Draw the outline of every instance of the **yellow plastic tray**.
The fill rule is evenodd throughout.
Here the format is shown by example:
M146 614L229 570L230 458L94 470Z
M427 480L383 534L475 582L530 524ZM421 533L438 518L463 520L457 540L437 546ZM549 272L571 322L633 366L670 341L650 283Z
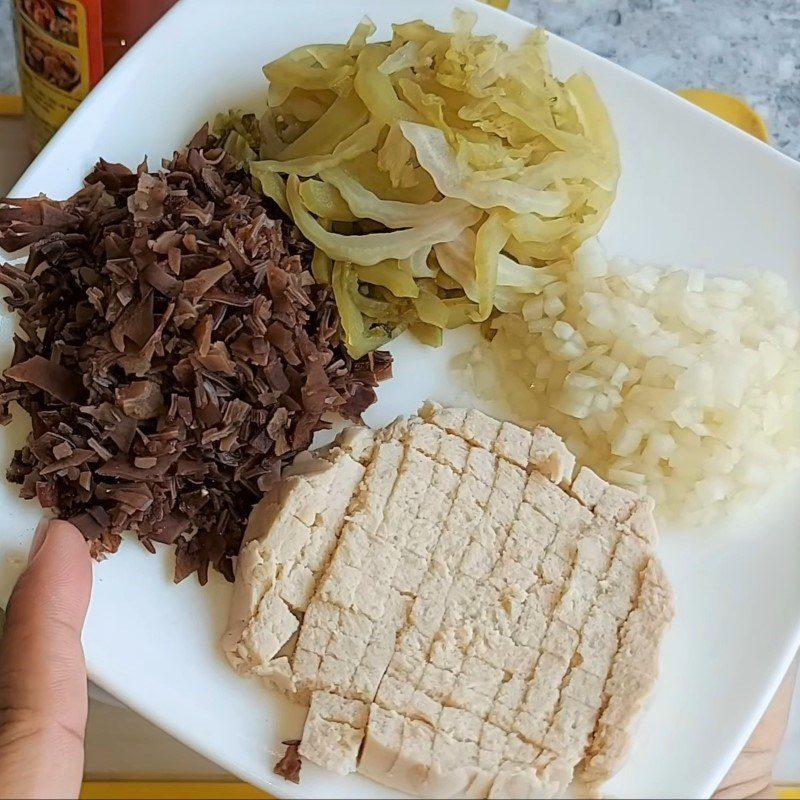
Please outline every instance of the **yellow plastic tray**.
M18 95L10 95L0 94L0 116L20 116L22 113L22 98Z
M84 784L80 797L84 800L260 800L271 796L247 784L231 782L154 782L115 781L111 782L88 782ZM782 787L777 790L778 800L800 800L800 787Z
M739 98L723 93L705 89L683 89L676 93L689 101L766 143L769 138L767 127L764 121L756 111Z
M95 781L83 783L80 799L85 800L261 800L272 797L248 784L237 782L193 782L175 781L153 782L131 781Z

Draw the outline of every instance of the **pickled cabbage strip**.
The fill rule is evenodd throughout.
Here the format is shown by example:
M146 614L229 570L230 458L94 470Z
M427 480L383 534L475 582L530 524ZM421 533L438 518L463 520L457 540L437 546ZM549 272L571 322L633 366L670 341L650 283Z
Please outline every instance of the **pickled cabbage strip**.
M329 183L317 180L308 180L303 182L300 187L301 199L308 210L316 216L332 222L353 222L358 219L336 188Z
M428 266L428 259L433 249L431 246L426 246L414 253L409 258L398 261L399 267L410 274L413 278L433 278L437 274Z
M552 267L533 267L521 264L501 253L497 261L497 272L494 296L495 306L502 311L506 311L497 300L501 297L507 298L503 305L508 305L508 299L514 296L515 301L520 299L524 301L527 297L541 293L547 285L557 280L554 270L564 268L565 264L557 264ZM434 246L438 262L443 272L455 280L458 285L462 286L468 298L474 302L478 302L476 267L476 234L468 229L456 239L450 242L438 244Z
M524 168L519 175L520 182L529 187L543 189L557 181L568 181L582 178L592 181L598 186L609 191L614 191L617 178L617 169L613 164L593 155L580 155L558 151L549 154L538 164Z
M514 288L529 296L539 294L550 284L558 280L554 270L567 267L566 262L546 267L533 267L520 264L507 256L500 254L498 261L497 283L499 287Z
M263 162L250 162L250 169L252 177L258 181L258 186L262 194L271 199L276 203L287 216L292 215L287 201L285 181L279 175L272 171L263 167Z
M349 55L356 56L366 45L370 37L375 34L377 29L373 22L366 16L356 27L350 37L345 47Z
M314 279L318 284L327 285L331 283L333 262L320 248L316 248L312 257L311 268Z
M413 149L410 144L405 138L397 124L392 124L389 129L384 141L378 152L377 167L388 174L391 185L396 188L402 187L407 188L414 186L418 181L418 173L411 162L413 154Z
M370 284L382 286L388 289L397 298L405 297L414 298L419 296L419 288L411 275L398 268L397 262L387 261L371 266L361 266L356 269L356 274L360 280Z
M567 80L565 87L571 94L576 102L576 106L584 133L593 141L598 152L603 154L609 163L618 163L619 155L618 145L608 113L594 85L586 74L578 74Z
M397 186L393 185L390 174L381 167L381 161L377 153L369 151L350 161L340 164L341 168L365 187L381 199L407 202L422 203L429 202L438 196L438 190L427 172L419 168L413 170L412 175L414 182L411 186Z
M415 42L407 42L387 56L383 62L378 66L378 70L385 75L390 75L408 68L418 66L421 56L421 48L419 44Z
M534 214L519 216L509 221L508 226L511 233L518 242L537 242L548 244L559 240L570 235L577 230L579 224L570 218L562 218L546 220Z
M352 273L348 265L337 261L333 266L331 282L340 317L344 341L351 356L357 359L386 344L392 337L391 333L379 326L368 326L361 311L356 304L354 296L358 294L358 280Z
M295 223L308 240L322 249L334 260L368 266L390 259L407 259L423 246L451 240L464 230L477 222L483 212L469 207L451 217L404 230L385 233L375 233L349 236L326 231L303 205L299 190L300 180L293 174L287 181L287 200Z
M410 326L410 331L415 338L421 343L430 347L441 347L443 343L443 330L436 326L420 321L418 321Z
M345 139L328 155L315 155L284 161L274 159L258 162L263 169L283 173L299 175L306 177L317 175L323 170L335 167L342 163L356 158L363 153L370 151L377 143L380 133L380 124L371 120Z
M321 172L323 180L335 187L350 209L358 217L375 220L391 228L399 228L419 226L452 216L470 208L464 201L449 198L422 204L382 200L340 169L332 169Z
M347 79L354 71L353 67L343 66L333 70L327 70L317 66L311 66L283 59L264 66L264 73L271 84L311 90L326 89L332 89L338 93L342 90Z
M477 321L478 314L476 305L465 301L454 299L442 299L434 292L421 285L419 297L412 302L419 318L423 323L443 329L451 329Z
M257 129L251 118L229 114L225 119L228 148L249 164L256 185L277 202L316 248L311 268L317 281L335 283L347 345L355 355L409 328L422 340L438 345L443 329L493 318L494 311L517 313L549 287L580 245L602 227L614 198L620 171L618 149L609 117L589 77L578 74L561 83L551 72L544 32L537 31L512 48L492 36L474 35L475 14L456 11L452 33L418 21L394 25L391 41L371 41L376 27L364 18L346 43L302 46L267 66L269 107Z
M353 84L355 90L370 113L384 124L390 126L399 120L420 120L419 115L412 107L398 98L390 77L377 69L391 53L386 45L373 44L365 47L358 56L356 73Z
M519 214L536 212L544 216L555 217L565 210L569 201L564 192L529 189L513 181L502 179L481 181L479 173L466 171L440 130L430 126L405 121L400 123L401 130L414 147L420 165L429 172L440 192L446 196L462 199L479 208L488 209L503 206Z
M480 321L487 319L492 311L494 293L497 283L498 261L501 252L510 236L506 226L506 215L498 210L493 210L487 220L480 228L477 233L475 249L475 264L477 300L479 308Z
M438 263L442 271L462 287L467 297L474 302L478 302L478 295L475 266L475 249L476 237L474 232L468 229L455 239L448 242L436 244L434 248Z
M359 97L352 93L338 98L307 131L286 147L277 157L283 162L303 157L325 155L331 154L338 145L364 125L368 120L367 111Z

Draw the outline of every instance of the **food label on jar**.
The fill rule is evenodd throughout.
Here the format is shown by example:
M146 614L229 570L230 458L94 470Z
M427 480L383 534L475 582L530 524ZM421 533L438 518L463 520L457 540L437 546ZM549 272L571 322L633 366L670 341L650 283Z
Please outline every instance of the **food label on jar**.
M98 70L97 58L102 59L102 49L93 40L99 33L100 1L82 3L75 0L15 0L16 32L20 81L31 145L37 153L48 141L83 99L93 84Z

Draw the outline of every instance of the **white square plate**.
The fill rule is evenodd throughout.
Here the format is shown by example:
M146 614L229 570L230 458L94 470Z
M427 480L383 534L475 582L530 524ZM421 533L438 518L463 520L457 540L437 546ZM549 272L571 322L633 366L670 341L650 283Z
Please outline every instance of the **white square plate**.
M800 480L796 474L777 487L759 507L742 510L723 523L704 530L664 530L660 550L677 595L677 618L665 642L663 674L640 726L631 759L606 790L623 797L703 797L711 793L742 746L800 644ZM447 28L454 4L476 10L482 32L495 32L512 43L529 30L526 23L468 0L405 0L403 4L366 0L183 0L110 74L77 111L12 191L14 197L44 192L59 199L73 193L98 156L135 165L147 153L152 165L188 140L200 124L224 108L260 106L265 95L262 64L302 43L345 40L357 21L367 12L385 35L391 22L420 17ZM800 305L800 165L747 137L659 88L586 51L553 37L550 47L557 73L565 75L584 68L595 80L612 116L621 144L623 175L618 200L600 239L611 253L659 263L697 267L734 276L755 268L772 268L788 278L793 296ZM158 725L245 780L285 797L369 797L385 791L360 777L338 778L306 765L299 787L272 775L280 740L300 733L303 712L232 672L218 648L231 589L216 575L205 589L192 580L173 586L171 559L163 549L155 558L130 541L116 555L96 568L94 596L84 638L91 679ZM385 423L396 414L414 412L424 397L456 402L447 362L465 334L459 333L440 351L425 350L403 340L395 344L396 377L381 388L379 404L367 415L371 424ZM0 601L6 600L40 510L16 497L18 486L0 487ZM3 463L24 440L25 426L19 422L1 431ZM13 322L7 314L1 322L2 363L7 363Z

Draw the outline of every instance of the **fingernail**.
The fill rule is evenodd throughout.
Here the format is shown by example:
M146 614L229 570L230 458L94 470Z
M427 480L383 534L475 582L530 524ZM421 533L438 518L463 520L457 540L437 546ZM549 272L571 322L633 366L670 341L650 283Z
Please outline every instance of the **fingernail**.
M47 533L51 520L47 518L43 518L38 524L32 539L28 559L28 565L30 565L46 540Z

